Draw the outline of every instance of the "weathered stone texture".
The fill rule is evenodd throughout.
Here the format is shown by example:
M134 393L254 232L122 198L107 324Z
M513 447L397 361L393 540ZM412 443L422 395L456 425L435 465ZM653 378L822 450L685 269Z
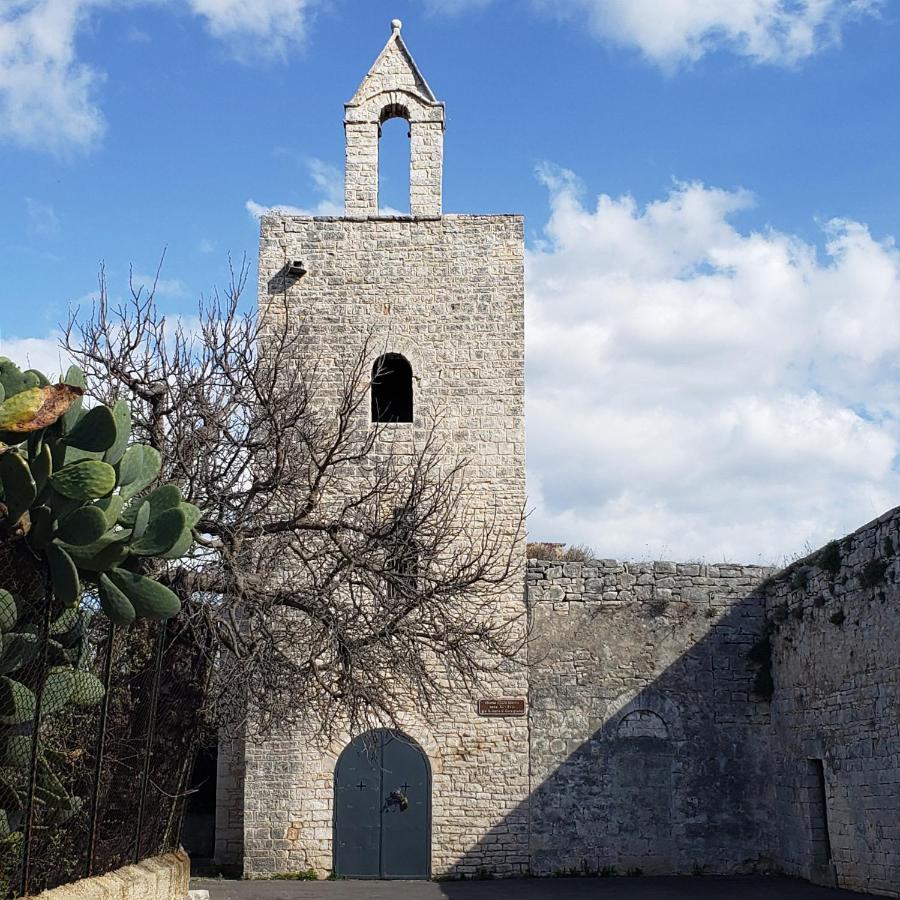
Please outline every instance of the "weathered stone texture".
M900 558L900 510L893 510L838 543L839 569L833 573L822 568L828 559L815 555L795 564L771 582L766 592L769 613L775 628L772 638L774 690L772 710L784 761L777 779L777 820L780 830L783 867L790 873L856 890L900 897ZM820 760L825 783L823 798L814 760ZM826 820L832 860L827 859Z
M467 457L471 523L511 543L517 579L496 606L504 620L523 612L525 583L532 629L527 664L484 685L485 697L528 697L528 718L483 718L465 694L428 722L412 707L403 714L404 730L426 751L433 773L432 874L471 876L484 869L499 875L566 872L735 873L778 869L843 886L900 897L900 561L900 511L893 511L843 541L835 573L822 569L828 554L796 564L781 574L752 565L533 561L525 567L517 526L524 499L523 220L513 216L441 216L443 112L394 27L391 38L346 109L346 218L271 216L261 219L259 300L263 317L285 317L319 367L320 399L327 414L343 372L369 338L369 366L384 351L404 354L416 379L414 422L387 426L384 446L410 453L425 440L430 422L439 421L448 461ZM312 728L247 746L245 772L223 757L217 842L220 862L242 859L248 876L332 867L334 765L350 736L319 747ZM396 115L411 122L411 217L378 217L378 143L381 123ZM771 647L774 696L768 703L750 650ZM302 259L307 275L286 280L285 265Z
M527 579L533 630L529 651L531 767L531 863L534 874L641 870L647 874L769 871L775 851L769 705L750 695L754 672L746 653L764 631L764 600L755 587L772 571L751 566L618 562L594 559L585 563L529 561Z

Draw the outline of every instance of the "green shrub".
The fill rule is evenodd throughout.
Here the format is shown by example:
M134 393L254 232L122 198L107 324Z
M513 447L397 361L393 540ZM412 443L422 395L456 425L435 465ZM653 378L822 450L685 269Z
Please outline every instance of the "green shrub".
M837 541L831 541L823 548L819 552L816 556L814 562L821 569L832 575L836 575L840 571L842 563L841 548Z
M270 876L270 880L301 881L315 881L319 880L316 870L312 868L295 872L276 873Z
M889 565L888 561L881 559L873 559L866 563L860 575L860 583L863 588L873 588L878 586L884 581L884 577Z
M795 570L790 581L790 589L793 591L801 591L806 590L808 583L808 578L809 574L807 569L802 567Z

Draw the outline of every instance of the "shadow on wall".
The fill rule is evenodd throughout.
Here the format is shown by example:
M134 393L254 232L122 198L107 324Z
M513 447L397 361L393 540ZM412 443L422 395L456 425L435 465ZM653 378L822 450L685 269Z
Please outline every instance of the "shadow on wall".
M896 510L779 573L757 567L651 564L529 562L528 578L533 635L530 651L531 794L483 837L455 867L459 875L477 878L487 857L498 874L526 874L503 864L504 850L527 840L533 875L728 874L783 872L826 884L900 897L900 511ZM529 816L530 834L514 834L523 810Z
M773 818L775 770L769 703L751 693L757 670L749 656L765 632L765 597L755 587L771 571L755 567L593 562L579 563L531 562L528 574L533 636L530 648L531 795L525 803L483 837L456 869L461 874L478 876L480 859L502 857L497 849L528 840L532 875L708 874L766 872L775 868L776 840ZM530 835L516 836L510 823L524 810L530 818Z

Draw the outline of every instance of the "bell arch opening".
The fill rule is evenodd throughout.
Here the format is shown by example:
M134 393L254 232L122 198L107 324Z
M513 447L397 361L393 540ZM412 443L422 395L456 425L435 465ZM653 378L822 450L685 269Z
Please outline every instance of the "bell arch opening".
M381 215L410 215L412 154L410 115L408 109L400 104L392 103L385 106L379 118L378 177L378 208Z

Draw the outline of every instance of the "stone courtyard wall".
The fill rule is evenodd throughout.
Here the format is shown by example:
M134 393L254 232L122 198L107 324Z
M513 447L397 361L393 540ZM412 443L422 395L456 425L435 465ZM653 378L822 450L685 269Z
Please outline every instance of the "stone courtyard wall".
M772 632L771 639L773 683L772 713L783 761L776 783L781 864L788 873L847 888L900 897L900 555L900 510L895 509L850 535L786 569L768 584L765 591Z
M781 571L730 565L529 561L527 579L533 630L529 656L532 789L530 795L530 856L535 875L579 871L667 873L778 871L854 890L900 897L900 510L895 510Z
M765 597L755 589L773 571L753 566L595 561L569 563L529 561L527 579L533 631L529 652L532 791L530 815L531 871L541 875L579 871L590 873L735 873L771 870L776 850L770 705L750 692L756 674L747 654L765 631Z

